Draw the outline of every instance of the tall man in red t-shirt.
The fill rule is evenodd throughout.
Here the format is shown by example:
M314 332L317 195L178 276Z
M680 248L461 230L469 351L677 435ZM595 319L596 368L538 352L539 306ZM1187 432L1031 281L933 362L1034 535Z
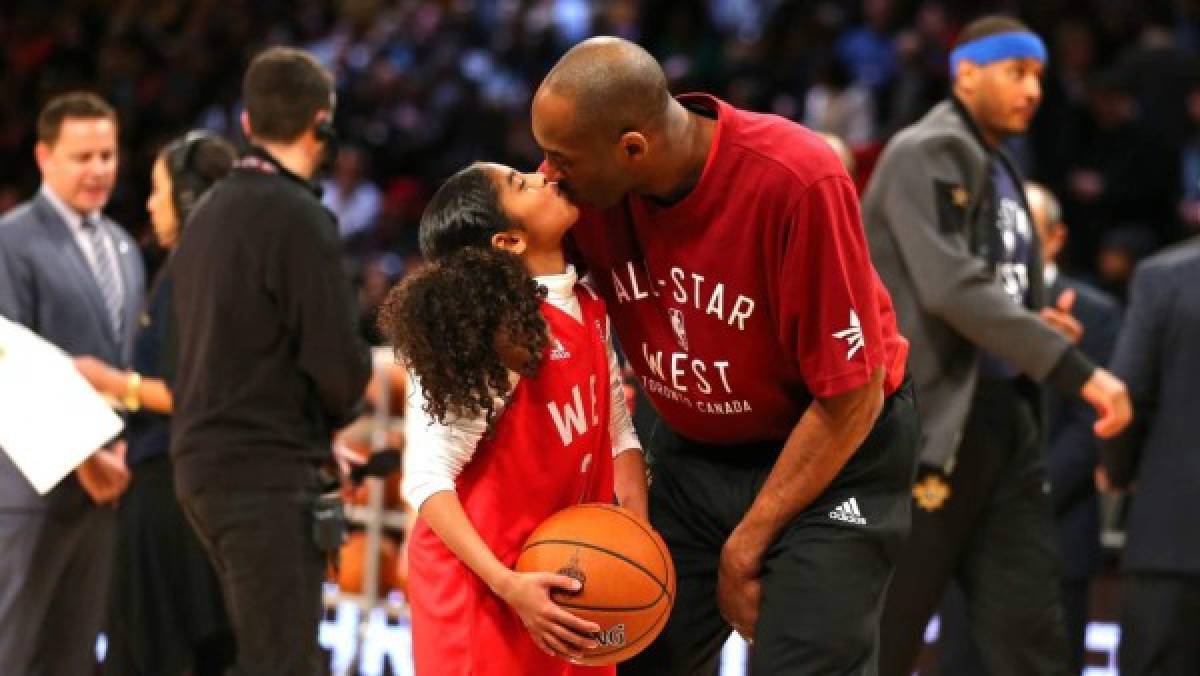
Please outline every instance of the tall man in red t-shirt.
M891 302L870 262L853 185L825 140L782 118L745 112L707 95L670 97L660 65L639 46L617 39L599 37L572 48L546 77L533 101L533 132L546 155L546 174L585 208L573 233L584 263L607 303L621 342L662 422L644 441L653 455L650 518L669 544L678 572L678 599L664 632L649 650L622 668L622 674L708 674L731 628L754 640L754 673L875 673L879 612L897 552L910 526L908 491L915 467L916 425L912 394L904 379L908 344L897 332Z

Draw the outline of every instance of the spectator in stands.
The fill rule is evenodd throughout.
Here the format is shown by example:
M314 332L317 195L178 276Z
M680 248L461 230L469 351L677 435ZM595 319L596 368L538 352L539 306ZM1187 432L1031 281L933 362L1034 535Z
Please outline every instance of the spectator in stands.
M1106 230L1128 223L1141 223L1151 227L1162 241L1169 241L1175 234L1175 207L1177 203L1179 166L1178 150L1166 146L1159 130L1152 128L1138 117L1137 103L1127 82L1118 73L1110 71L1094 77L1089 85L1090 124L1085 125L1080 140L1070 159L1075 164L1067 176L1067 192L1075 209L1068 211L1068 217L1081 225L1076 232L1078 260L1087 261L1094 260L1098 242Z
M838 136L851 146L860 146L872 140L874 136L875 109L870 90L866 87L852 81L845 64L836 59L826 59L818 69L816 82L807 92L804 109L804 124L815 131L828 133Z
M332 178L322 181L322 203L333 212L337 220L339 233L343 240L359 239L371 234L381 209L382 199L380 190L369 178L369 158L361 147L348 145L341 148L336 159Z

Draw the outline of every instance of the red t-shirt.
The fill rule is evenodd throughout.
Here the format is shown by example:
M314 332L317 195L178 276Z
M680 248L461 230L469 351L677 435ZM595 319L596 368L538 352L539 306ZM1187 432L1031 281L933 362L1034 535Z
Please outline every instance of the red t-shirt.
M814 397L831 397L866 384L876 366L886 368L886 393L895 392L903 378L909 344L899 335L891 300L872 265L862 226L856 190L831 148L820 136L784 118L742 111L706 94L679 97L683 104L716 112L717 125L707 162L697 186L681 202L665 207L633 194L606 211L584 210L572 234L596 288L603 294L623 349L657 410L677 433L705 443L730 443L786 439Z

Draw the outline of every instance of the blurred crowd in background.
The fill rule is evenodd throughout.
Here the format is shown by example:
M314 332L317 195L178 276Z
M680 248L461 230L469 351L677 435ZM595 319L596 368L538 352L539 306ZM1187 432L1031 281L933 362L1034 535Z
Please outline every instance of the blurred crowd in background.
M286 43L308 48L336 72L338 83L336 122L343 148L324 179L326 204L336 213L361 298L364 332L370 335L372 310L392 283L418 262L415 227L428 195L450 172L477 158L534 168L541 157L529 131L528 106L533 88L565 48L592 34L614 34L641 42L664 64L674 91L707 90L739 106L777 113L844 138L857 162L860 184L885 140L946 95L947 53L962 25L981 13L1000 11L1020 16L1045 38L1051 50L1041 108L1030 134L1012 147L1030 177L1047 185L1061 198L1071 237L1064 266L1121 297L1135 260L1200 228L1200 0L1037 0L994 2L959 0L117 0L5 0L0 18L0 213L34 192L38 178L32 155L36 109L53 94L76 87L92 88L116 106L121 118L122 173L108 212L144 242L151 267L164 255L153 248L145 207L152 160L165 141L193 127L209 128L240 142L239 80L249 57L268 44Z

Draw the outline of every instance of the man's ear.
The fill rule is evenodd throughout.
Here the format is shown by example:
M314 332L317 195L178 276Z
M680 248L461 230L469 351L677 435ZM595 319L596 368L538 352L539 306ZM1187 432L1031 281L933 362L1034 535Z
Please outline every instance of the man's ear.
M243 110L240 116L240 122L243 134L247 140L253 137L253 133L247 111Z
M1069 237L1069 229L1066 223L1060 223L1056 229L1053 237L1060 251L1063 247L1064 249Z
M527 247L527 239L525 233L520 230L513 229L494 234L491 239L491 243L493 247L512 253L519 256L523 254Z
M974 92L978 86L978 81L981 73L981 69L979 65L966 59L959 61L954 77L954 88L959 89L968 94Z
M44 174L46 170L46 166L49 161L52 150L49 144L44 141L38 141L35 146L35 159L40 171Z
M635 131L630 131L622 134L619 143L621 153L626 160L633 161L642 161L646 157L648 150L648 141L643 133Z

